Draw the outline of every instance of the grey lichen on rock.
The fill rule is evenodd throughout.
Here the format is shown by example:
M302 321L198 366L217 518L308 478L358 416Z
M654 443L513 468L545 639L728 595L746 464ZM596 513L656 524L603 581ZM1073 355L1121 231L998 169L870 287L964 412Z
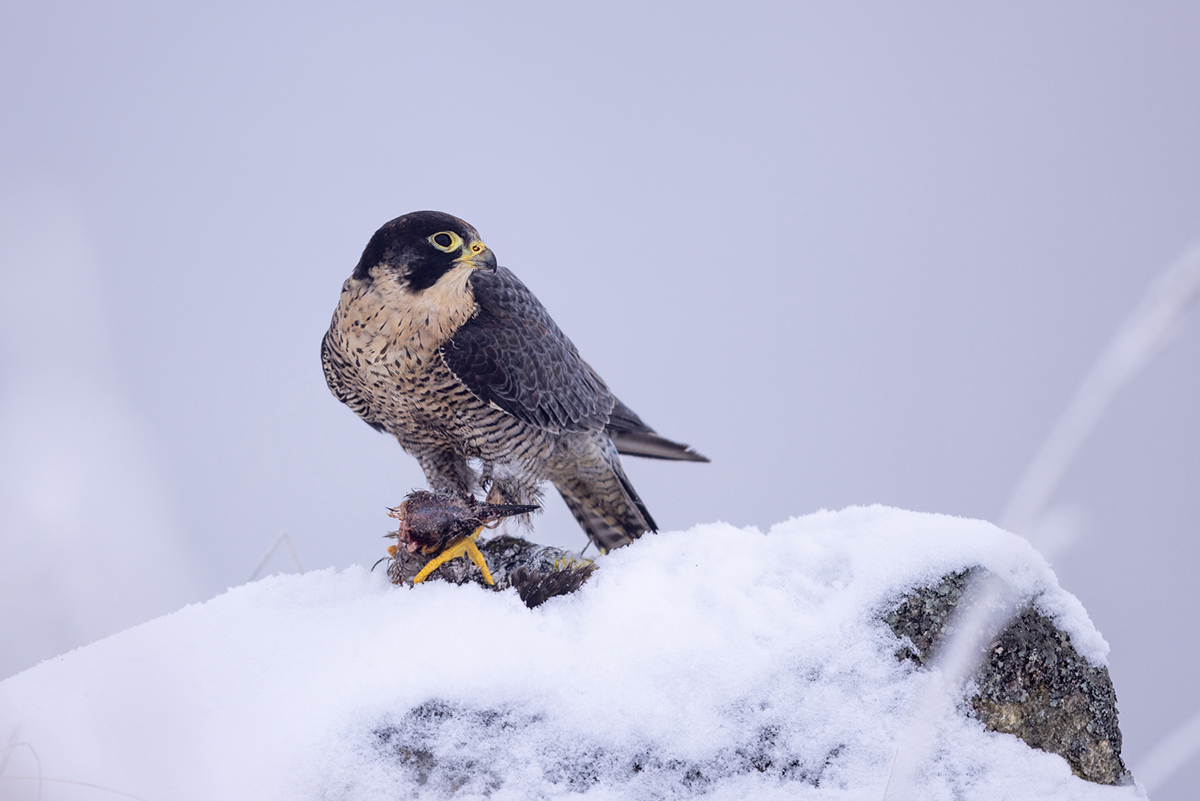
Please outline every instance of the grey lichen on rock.
M1131 780L1122 760L1115 694L1107 667L1092 665L1074 649L1069 636L1029 603L1011 611L1011 621L988 645L971 685L968 701L972 713L990 730L1015 735L1034 748L1063 756L1078 777L1102 784L1124 784ZM933 656L940 642L953 631L953 612L977 601L969 580L975 571L962 571L945 576L939 583L913 591L883 617L896 635L907 642L896 654L924 666Z
M597 738L587 731L556 730L545 714L505 704L482 706L432 699L398 716L389 716L372 729L363 743L366 758L381 758L394 767L406 786L426 790L431 797L449 797L460 794L476 797L491 795L512 780L515 766L523 773L538 775L551 792L530 797L581 795L599 786L608 789L608 797L661 798L702 796L732 777L769 776L781 785L821 787L842 749L840 745L811 754L795 749L795 743L778 726L759 721L760 725L748 727L726 745L704 755L682 753L670 742L637 739L620 743ZM751 715L772 716L768 704L755 704Z

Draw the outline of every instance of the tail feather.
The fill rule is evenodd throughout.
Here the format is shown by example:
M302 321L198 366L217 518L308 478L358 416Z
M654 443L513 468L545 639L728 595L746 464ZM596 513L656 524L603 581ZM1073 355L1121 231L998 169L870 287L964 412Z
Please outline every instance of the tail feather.
M595 432L586 439L576 442L568 457L555 464L549 476L574 516L591 541L605 551L626 545L646 532L657 530L657 525L625 475L615 448L601 433Z
M608 432L619 453L647 458L701 462L710 462L708 458L694 451L690 446L672 441L651 432Z
M645 505L618 463L614 471L624 490L630 501L634 504L641 515L648 531L656 532L658 527Z
M647 531L652 529L634 522L627 515L620 519L608 514L587 499L560 490L563 499L577 521L588 537L603 553L627 545Z
M621 454L658 459L703 462L710 462L708 458L694 451L690 446L669 440L658 435L655 431L645 424L635 412L618 399L609 417L605 431Z

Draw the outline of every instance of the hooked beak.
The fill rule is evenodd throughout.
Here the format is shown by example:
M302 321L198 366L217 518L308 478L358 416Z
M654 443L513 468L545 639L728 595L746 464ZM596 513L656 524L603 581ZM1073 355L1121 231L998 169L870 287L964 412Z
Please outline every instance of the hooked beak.
M492 251L482 242L475 241L463 247L464 254L454 261L469 264L476 269L486 270L493 274L497 271L497 261Z

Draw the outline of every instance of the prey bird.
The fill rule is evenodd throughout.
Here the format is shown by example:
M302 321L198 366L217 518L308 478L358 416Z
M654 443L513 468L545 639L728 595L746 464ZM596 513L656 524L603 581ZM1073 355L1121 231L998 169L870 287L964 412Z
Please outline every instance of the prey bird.
M489 504L465 493L414 491L388 513L399 521L398 531L391 535L398 543L389 547L388 577L396 584L418 584L435 575L435 571L457 556L467 555L479 573L478 582L497 590L513 588L528 608L535 608L551 598L572 593L580 588L597 569L595 562L551 546L541 546L518 537L503 535L476 546L476 541L483 528L493 526L503 518L536 510L534 506ZM467 565L451 565L437 577L460 585L475 579Z
M533 506L539 502L541 483L552 482L591 541L603 552L623 545L658 527L626 476L618 454L682 461L709 461L689 447L660 437L610 391L528 288L496 259L472 226L448 214L421 210L387 222L372 236L343 290L321 350L325 376L332 393L375 429L392 435L420 464L432 490L469 493L484 489L490 502Z
M495 585L485 560L475 543L483 528L511 516L527 514L538 509L537 505L521 505L493 504L478 500L472 495L462 492L430 492L415 490L409 494L399 506L389 510L389 515L400 522L396 535L398 544L389 548L390 556L397 557L395 549L437 555L413 579L413 583L421 583L438 567L451 559L466 554L479 568L486 584Z

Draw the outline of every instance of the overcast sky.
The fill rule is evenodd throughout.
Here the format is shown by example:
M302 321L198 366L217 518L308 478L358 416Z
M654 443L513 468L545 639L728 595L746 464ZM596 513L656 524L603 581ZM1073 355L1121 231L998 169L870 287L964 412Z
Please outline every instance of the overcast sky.
M305 569L373 562L383 554L387 509L424 480L415 462L336 401L325 388L317 351L343 283L378 225L416 208L463 216L534 291L617 394L654 427L712 457L712 465L625 461L632 480L660 524L672 530L715 519L759 527L819 509L872 503L997 520L1010 491L1084 375L1151 280L1200 234L1200 5L1185 3L825 4L660 4L394 3L338 9L282 4L41 4L6 8L0 47L0 675L245 581L272 540L287 531ZM1079 596L1109 641L1127 760L1135 767L1173 729L1200 711L1200 597L1194 567L1200 557L1200 314L1181 324L1176 342L1120 395L1053 499L1083 520L1080 539L1053 560L1063 586ZM583 535L556 497L536 527L537 540L580 548ZM1200 780L1197 760L1154 797L1184 799ZM292 569L281 552L267 569Z

